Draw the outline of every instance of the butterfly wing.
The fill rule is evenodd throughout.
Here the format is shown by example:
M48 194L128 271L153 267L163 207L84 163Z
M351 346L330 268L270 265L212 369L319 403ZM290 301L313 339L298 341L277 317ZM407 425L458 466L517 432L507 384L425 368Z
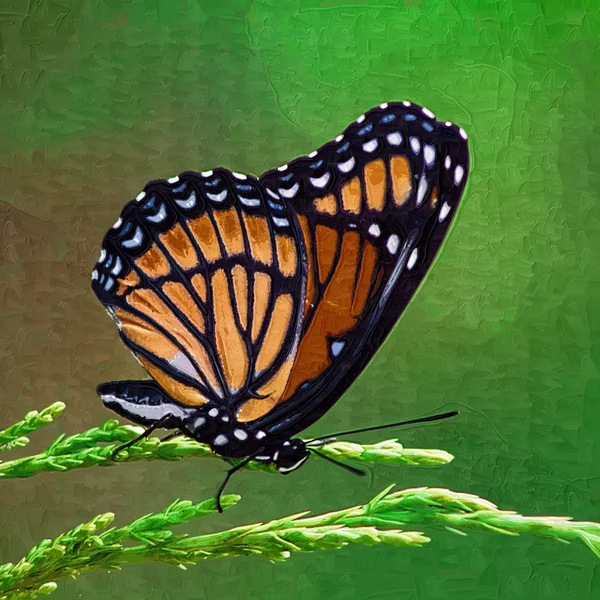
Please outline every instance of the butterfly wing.
M281 207L275 212L264 199L257 179L219 169L203 173L184 173L170 180L150 182L137 199L126 205L119 219L104 238L101 255L92 276L93 290L118 325L122 340L147 371L171 398L183 405L196 406L210 402L223 405L245 398L270 393L264 386L297 346L300 332L303 287L302 248L291 207Z
M462 196L469 169L469 155L465 132L454 124L437 122L429 110L404 103L385 105L370 111L353 124L340 136L311 155L294 161L282 171L269 171L259 181L268 194L283 196L293 207L299 223L306 255L306 286L301 339L282 393L263 400L250 400L239 413L240 417L273 434L293 435L318 419L334 404L365 367L399 318L422 281L445 238Z
M151 182L135 201L126 205L119 220L104 238L101 256L94 271L92 288L118 324L122 340L170 398L187 407L210 403L228 405L249 431L260 429L286 437L304 429L328 410L362 371L402 313L429 268L446 235L461 198L470 165L465 133L454 125L438 123L429 112L414 105L390 104L369 111L335 140L309 155L255 178L220 169L199 174L188 172L170 180Z

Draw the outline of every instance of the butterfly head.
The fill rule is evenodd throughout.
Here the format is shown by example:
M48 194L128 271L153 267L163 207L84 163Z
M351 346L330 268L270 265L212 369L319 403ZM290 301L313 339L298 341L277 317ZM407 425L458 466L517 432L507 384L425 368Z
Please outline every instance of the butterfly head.
M308 459L310 455L305 443L299 439L291 439L280 443L275 449L272 456L272 460L280 473L285 474L292 472L302 466Z

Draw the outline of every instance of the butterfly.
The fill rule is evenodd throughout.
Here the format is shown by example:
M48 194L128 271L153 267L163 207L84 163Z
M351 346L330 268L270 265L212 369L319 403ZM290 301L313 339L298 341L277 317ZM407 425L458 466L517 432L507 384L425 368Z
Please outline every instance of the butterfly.
M459 206L469 171L469 150L465 130L449 122L438 122L430 110L409 102L382 104L361 116L340 135L308 155L255 177L220 168L199 173L188 171L170 179L151 181L125 209L103 239L100 257L92 273L92 290L117 324L122 341L154 380L106 382L97 388L105 405L127 419L148 427L144 436L161 426L207 444L222 457L244 459L228 475L252 459L274 464L279 472L288 473L300 467L310 456L308 444L295 436L327 413L367 365L411 300L442 245Z

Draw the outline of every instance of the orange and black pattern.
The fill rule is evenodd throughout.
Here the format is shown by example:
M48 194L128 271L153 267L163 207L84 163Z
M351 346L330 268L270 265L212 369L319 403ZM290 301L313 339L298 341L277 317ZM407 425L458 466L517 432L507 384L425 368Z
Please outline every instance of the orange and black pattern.
M396 322L423 279L441 245L456 212L469 172L469 155L465 131L450 123L438 122L430 111L406 102L381 105L360 117L333 141L314 152L256 178L220 169L200 173L186 172L170 180L150 182L136 200L127 204L117 222L104 238L101 255L93 273L93 289L119 327L122 340L164 392L184 412L203 405L220 407L246 433L261 430L273 435L289 436L307 427L333 405L364 368Z

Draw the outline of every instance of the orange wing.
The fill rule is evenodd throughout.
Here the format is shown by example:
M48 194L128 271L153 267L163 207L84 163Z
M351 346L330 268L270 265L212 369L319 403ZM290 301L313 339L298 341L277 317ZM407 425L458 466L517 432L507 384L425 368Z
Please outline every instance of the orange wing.
M268 194L294 189L298 192L286 196L296 212L306 258L305 286L302 334L297 348L282 365L267 398L247 400L239 411L238 418L272 433L285 430L286 436L300 431L322 416L337 400L362 371L397 321L423 279L446 236L464 189L469 166L469 154L464 131L449 123L438 123L429 111L413 105L393 104L374 109L359 119L335 140L311 155L297 160L287 166L283 175L280 170L265 173L259 180Z
M94 271L93 289L117 323L123 340L144 367L170 397L185 405L196 405L211 401L221 403L271 393L282 375L273 376L298 348L302 310L302 249L293 213L286 209L275 213L264 200L256 180L222 170L203 174L187 173L167 182L151 182L136 201L128 204L116 224L105 236L101 256Z

